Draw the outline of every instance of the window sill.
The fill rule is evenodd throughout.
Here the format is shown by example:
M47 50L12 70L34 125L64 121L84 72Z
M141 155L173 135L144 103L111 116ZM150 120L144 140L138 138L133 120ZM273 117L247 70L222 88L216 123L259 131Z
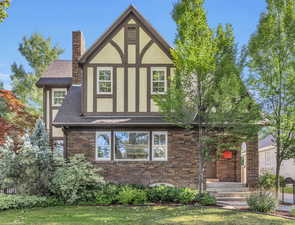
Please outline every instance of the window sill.
M113 96L113 94L111 93L98 93L96 97L99 98L112 98Z

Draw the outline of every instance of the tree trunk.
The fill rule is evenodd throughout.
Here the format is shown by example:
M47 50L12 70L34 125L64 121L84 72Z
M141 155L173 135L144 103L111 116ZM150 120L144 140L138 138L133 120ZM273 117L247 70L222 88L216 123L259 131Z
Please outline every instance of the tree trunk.
M275 195L277 199L279 199L279 195L280 183L280 170L281 164L279 160L277 160L276 169L276 180Z

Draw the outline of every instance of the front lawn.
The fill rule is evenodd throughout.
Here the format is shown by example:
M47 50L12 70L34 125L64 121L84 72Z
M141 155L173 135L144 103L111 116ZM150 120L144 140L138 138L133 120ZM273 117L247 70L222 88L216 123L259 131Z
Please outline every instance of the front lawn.
M160 224L171 225L175 224L186 225L240 225L288 225L295 224L295 221L275 217L235 211L231 211L213 208L203 208L203 209L190 206L174 207L161 206L151 207L127 207L122 206L110 207L85 207L81 206L79 207L74 206L70 207L63 207L41 208L23 210L13 210L0 212L0 225L10 225L14 224L23 225L93 225L107 224L116 225L147 225Z

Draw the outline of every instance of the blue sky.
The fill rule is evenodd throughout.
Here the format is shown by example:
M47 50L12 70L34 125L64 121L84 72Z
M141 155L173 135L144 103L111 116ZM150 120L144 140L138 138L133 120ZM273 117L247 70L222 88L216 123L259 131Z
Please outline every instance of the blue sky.
M9 82L10 66L13 62L24 64L28 71L30 70L24 59L17 50L23 36L28 36L35 32L40 33L46 37L51 37L54 43L59 44L65 51L60 59L71 59L71 32L74 30L81 30L84 34L86 41L86 46L89 47L114 21L130 4L133 4L142 14L162 35L172 46L175 35L175 25L170 15L175 0L89 0L85 1L71 0L52 0L48 1L32 0L12 0L12 4L9 10L9 16L4 23L0 24L0 80L4 82L6 88L10 88ZM216 27L219 23L223 24L230 23L233 25L237 41L240 46L247 43L251 34L255 31L260 15L265 9L265 0L207 0L205 5L208 15L208 20L211 27Z

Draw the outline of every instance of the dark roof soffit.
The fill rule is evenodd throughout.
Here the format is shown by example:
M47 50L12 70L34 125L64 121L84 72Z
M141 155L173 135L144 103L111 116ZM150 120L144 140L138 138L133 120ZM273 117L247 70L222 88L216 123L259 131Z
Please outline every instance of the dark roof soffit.
M132 12L136 18L146 27L146 29L150 31L163 46L163 47L169 51L166 52L169 52L171 48L170 46L165 40L152 26L132 5L130 5L124 12L113 24L93 45L80 57L79 62L80 63L85 63L95 49L97 49L105 40Z

